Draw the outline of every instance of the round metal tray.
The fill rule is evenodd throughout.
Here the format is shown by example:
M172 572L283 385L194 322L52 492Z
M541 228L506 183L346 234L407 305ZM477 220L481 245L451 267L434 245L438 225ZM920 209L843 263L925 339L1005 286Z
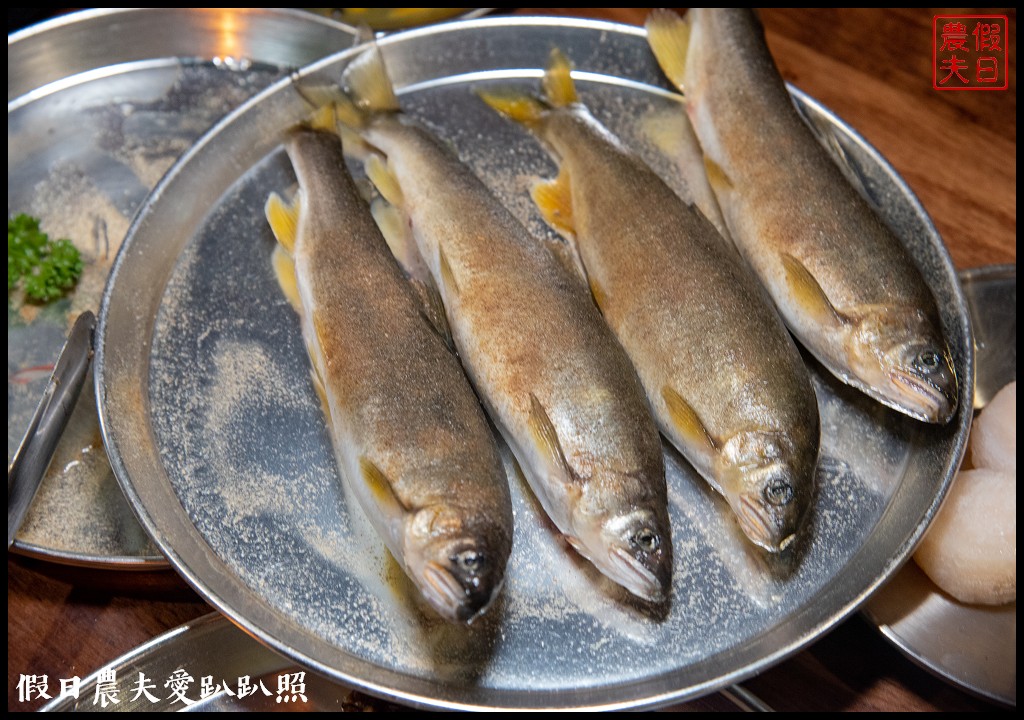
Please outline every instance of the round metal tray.
M297 67L352 45L356 31L344 25L294 9L203 9L95 9L61 16L8 36L8 215L26 212L40 218L43 230L56 237L70 237L81 250L87 267L73 296L44 308L21 304L16 293L8 306L8 462L21 441L70 325L82 310L97 310L107 274L134 213L166 170L202 134L229 111ZM93 392L83 392L45 478L15 540L14 549L21 553L70 564L138 569L166 566L166 560L140 527L116 483L102 445Z
M745 542L723 503L675 452L666 450L676 562L670 606L654 612L596 574L555 536L506 453L517 527L504 592L490 612L469 628L450 626L420 611L411 588L341 487L296 317L276 286L269 260L275 242L261 211L269 191L287 192L295 178L280 146L283 132L310 111L296 85L336 82L351 52L319 62L246 104L201 140L163 180L133 224L104 295L97 346L97 392L107 446L119 481L144 525L179 572L235 623L303 666L382 697L433 708L628 708L662 706L736 683L801 649L846 617L904 562L940 503L963 453L970 412L973 359L967 308L950 259L927 215L894 170L852 130L807 96L793 90L794 100L915 257L936 296L960 380L961 413L945 428L923 424L890 411L837 381L809 359L824 431L814 511L796 548L781 558L765 556ZM439 132L536 234L548 232L527 195L531 180L554 169L535 139L489 110L471 90L481 82L535 87L553 46L574 60L581 97L608 126L675 182L678 177L647 134L651 121L681 112L637 27L547 18L473 20L402 33L379 41L405 109Z

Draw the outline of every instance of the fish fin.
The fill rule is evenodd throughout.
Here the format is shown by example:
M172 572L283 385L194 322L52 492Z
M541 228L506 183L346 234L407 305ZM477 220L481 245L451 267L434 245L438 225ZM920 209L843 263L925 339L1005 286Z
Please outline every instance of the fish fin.
M447 319L441 296L435 285L430 280L424 281L414 278L410 281L423 306L423 315L452 352L455 352L455 345Z
M672 424L688 447L696 449L700 452L710 454L717 454L718 450L717 445L694 409L679 393L669 386L663 386L661 395L667 407Z
M382 53L377 43L372 43L368 48L357 56L347 67L342 76L342 85L345 89L345 93L353 102L363 118L367 112L371 114L400 111L400 106L390 78L387 72Z
M395 495L392 484L384 472L371 460L364 456L360 456L359 461L360 472L372 495L379 505L385 510L385 514L390 517L408 513L408 507Z
M298 289L294 260L290 254L279 244L274 249L271 259L272 267L279 286L288 301L298 314L302 315L302 304Z
M566 478L576 478L575 473L569 465L557 436L556 430L547 413L535 395L530 393L531 408L528 423L530 433L535 444L543 454L552 466L559 467L564 471Z
M393 255L406 273L412 278L425 282L430 276L423 262L413 236L407 214L381 197L376 197L370 204L371 213Z
M802 262L790 254L785 253L780 256L790 289L799 305L819 322L828 324L841 323L844 319L832 304L818 282Z
M562 234L575 234L575 228L573 215L570 178L569 174L563 165L556 177L550 180L537 182L532 188L531 195L542 216L549 225Z
M293 253L298 229L298 225L301 208L301 193L296 195L291 204L286 203L276 192L272 192L265 203L265 215L277 240L289 253Z
M731 190L734 186L729 176L721 166L705 154L703 161L706 173L709 183L716 194L727 190Z
M439 269L442 282L442 285L456 296L459 294L459 287L446 255L442 246L438 246L438 255Z
M588 275L587 280L589 287L595 303L599 309L604 310L606 306L607 297L603 289L597 280Z
M549 109L545 103L539 99L526 93L506 89L499 91L493 91L477 90L477 95L488 105L499 113L529 128L537 124Z
M688 20L667 9L656 9L651 12L645 24L649 44L660 66L668 79L678 88L682 89L684 78L686 59L690 41L691 26Z
M327 131L332 133L336 132L337 122L336 105L332 102L321 106L313 112L307 122L308 126L315 130Z
M367 175L386 200L393 205L401 207L404 201L403 193L396 177L386 162L379 154L373 153L368 156L365 163L365 168Z
M313 385L321 404L324 415L330 424L332 415L326 390L318 369L315 366L311 369L310 374Z
M575 86L571 76L571 65L565 54L559 48L554 48L551 52L548 65L542 81L545 97L553 107L564 107L576 103L578 99Z

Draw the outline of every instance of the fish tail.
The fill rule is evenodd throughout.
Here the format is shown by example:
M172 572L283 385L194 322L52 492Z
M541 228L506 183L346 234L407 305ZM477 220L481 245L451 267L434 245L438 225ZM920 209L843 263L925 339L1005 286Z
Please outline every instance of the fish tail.
M681 89L683 85L687 53L689 48L691 28L690 22L672 11L665 9L655 9L648 17L645 25L648 36L648 42L661 68L672 84Z
M344 95L348 98L348 103L341 103L342 108L339 112L339 119L342 123L354 128L364 127L371 117L376 114L400 111L400 106L391 80L387 72L379 47L374 43L351 62L343 73L341 82Z
M543 118L549 108L542 100L526 92L506 88L498 90L478 90L477 94L485 103L500 114L529 128L538 124Z
M554 48L551 53L542 83L546 100L554 107L564 107L578 102L574 81L571 76L572 66L565 54L559 48Z

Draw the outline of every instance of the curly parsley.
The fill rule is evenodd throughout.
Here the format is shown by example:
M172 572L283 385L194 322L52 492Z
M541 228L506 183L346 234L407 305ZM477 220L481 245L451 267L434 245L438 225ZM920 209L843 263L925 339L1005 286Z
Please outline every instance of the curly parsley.
M21 284L27 300L37 303L48 303L61 297L75 286L83 270L83 265L79 252L70 240L64 239L53 241L40 229L38 219L23 213L8 219L8 287L9 293Z

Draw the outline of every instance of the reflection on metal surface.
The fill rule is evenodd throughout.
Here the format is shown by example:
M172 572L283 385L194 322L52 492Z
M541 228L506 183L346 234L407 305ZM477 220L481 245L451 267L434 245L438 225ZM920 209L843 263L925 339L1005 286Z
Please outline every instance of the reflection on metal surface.
M207 136L164 181L136 219L105 294L98 343L98 392L108 448L125 495L177 570L231 620L297 663L376 695L414 706L453 708L580 707L614 709L668 705L732 685L793 654L846 617L905 560L945 493L963 453L969 416L960 415L947 427L929 426L891 412L810 363L824 430L816 502L804 535L778 558L751 548L718 499L675 452L666 450L676 560L671 603L654 609L605 582L554 535L506 453L517 526L504 591L489 614L469 628L451 627L420 609L362 515L343 493L295 315L276 287L269 258L275 242L261 215L269 191L286 192L295 179L280 147L281 133L309 112L294 84L281 82ZM380 44L406 110L437 129L535 234L552 237L527 195L533 179L552 171L545 153L531 138L490 111L473 92L478 84L497 81L534 87L553 45L561 47L580 69L579 93L596 115L674 183L679 174L644 133L652 116L679 110L647 48L643 30L604 23L545 19L493 19L446 24L385 37ZM876 152L820 105L794 90L794 99L831 129L935 292L965 394L973 382L967 309L951 262L933 226L909 190ZM342 53L304 70L295 82L315 86L335 78L352 55Z
M72 320L84 310L97 311L104 283L131 217L166 170L213 122L297 66L351 45L354 32L346 26L296 10L151 8L94 10L68 14L11 35L8 46L8 212L32 212L48 232L73 239L87 264L76 292L70 297L42 310L9 297L8 326L9 392L8 418L10 459L49 375L30 372L53 363ZM43 559L80 565L142 570L167 564L163 556L142 530L119 490L103 450L93 392L82 393L56 457L16 537L14 550Z
M865 604L864 613L892 643L913 660L939 676L984 698L1016 707L1016 602L1000 606L964 605L940 590L914 562L910 562ZM965 295L969 302L976 343L976 373L975 406L981 409L1002 386L1016 379L1016 266L991 266L961 272L961 278Z

